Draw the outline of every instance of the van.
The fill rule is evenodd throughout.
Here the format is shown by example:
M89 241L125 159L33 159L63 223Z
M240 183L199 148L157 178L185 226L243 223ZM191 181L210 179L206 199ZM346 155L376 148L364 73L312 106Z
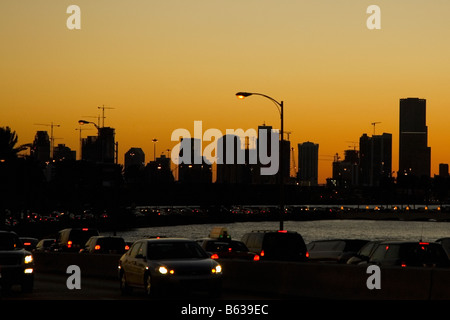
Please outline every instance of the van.
M299 261L308 261L308 252L304 241L302 237L299 233L285 230L279 230L277 231L254 231L245 234L242 238L242 242L246 245L250 252L253 252L259 255L261 260Z
M98 236L99 234L98 230L94 228L68 228L59 231L54 251L76 252L80 252L80 249L84 248L85 243L89 240L90 237L94 236Z

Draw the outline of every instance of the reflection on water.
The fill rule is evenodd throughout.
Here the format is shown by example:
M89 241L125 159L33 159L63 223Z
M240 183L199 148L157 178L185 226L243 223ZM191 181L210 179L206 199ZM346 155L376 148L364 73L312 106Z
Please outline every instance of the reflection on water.
M355 238L373 240L382 240L386 239L399 240L415 240L432 241L444 237L450 237L450 222L412 221L406 221L354 220L316 220L312 221L284 221L285 230L295 231L299 232L303 237L307 243L319 239L346 238ZM155 236L197 238L207 237L212 228L219 226L227 228L233 239L240 240L245 233L254 230L276 230L279 226L278 222L271 221L269 222L243 222L219 224L204 224L158 227L137 228L131 231L119 232L116 235L124 237L126 241L135 241L139 239Z

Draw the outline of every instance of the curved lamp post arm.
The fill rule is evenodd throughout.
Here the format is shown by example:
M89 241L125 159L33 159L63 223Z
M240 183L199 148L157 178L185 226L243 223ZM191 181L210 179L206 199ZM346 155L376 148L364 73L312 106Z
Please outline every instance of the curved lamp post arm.
M249 96L254 95L258 95L266 98L272 101L276 105L280 115L282 115L283 107L283 101L279 102L273 98L267 95L259 93L241 92L236 93L236 95L239 99L243 99Z

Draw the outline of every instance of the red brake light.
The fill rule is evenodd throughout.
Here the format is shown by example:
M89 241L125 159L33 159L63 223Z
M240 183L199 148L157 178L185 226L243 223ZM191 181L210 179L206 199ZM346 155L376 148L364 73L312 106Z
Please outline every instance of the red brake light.
M32 244L30 242L29 242L22 243L26 246L30 246Z
M389 249L389 246L387 246L385 247L386 251Z
M256 254L253 258L253 261L259 261L260 260L260 256Z
M67 243L67 247L70 248L72 247L72 241L68 241Z
M406 267L406 265L403 261L401 264L401 267Z
M101 246L100 248L100 245L95 245L94 249L96 250L100 250Z
M129 246L127 245L125 245L125 251L128 251L129 250Z
M308 257L309 259L309 252L307 251L305 255L307 259Z
M211 259L219 259L219 258L218 254L215 253L211 255Z
M82 228L82 231L88 231L88 228Z
M260 254L261 257L263 257L265 253L264 254L264 250L262 250Z
M420 245L429 245L429 243L427 242L419 242Z
M286 233L289 231L285 230L278 230L278 233Z

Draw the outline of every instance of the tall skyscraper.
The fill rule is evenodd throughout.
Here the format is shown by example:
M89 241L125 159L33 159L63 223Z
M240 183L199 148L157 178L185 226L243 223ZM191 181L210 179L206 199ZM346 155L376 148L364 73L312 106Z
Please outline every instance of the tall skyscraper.
M298 145L298 164L299 168L298 172L298 176L301 185L314 186L318 184L318 153L319 145L309 141L299 144Z
M370 186L379 186L383 180L386 181L392 177L392 135L388 133L384 133L381 135L374 135L368 138L367 134L363 134L360 138L360 172L359 177L361 185Z
M51 146L50 139L47 131L37 131L33 143L31 150L31 155L37 160L42 162L46 162L50 160L50 156Z
M426 125L426 100L417 98L407 98L405 99L400 99L399 144L399 176L410 175L418 177L426 176L430 177L431 155L431 148L427 146L428 129Z
M240 136L228 134L218 139L217 162L217 177L216 182L221 183L245 183L249 182L250 170L247 164L246 150L242 149Z

